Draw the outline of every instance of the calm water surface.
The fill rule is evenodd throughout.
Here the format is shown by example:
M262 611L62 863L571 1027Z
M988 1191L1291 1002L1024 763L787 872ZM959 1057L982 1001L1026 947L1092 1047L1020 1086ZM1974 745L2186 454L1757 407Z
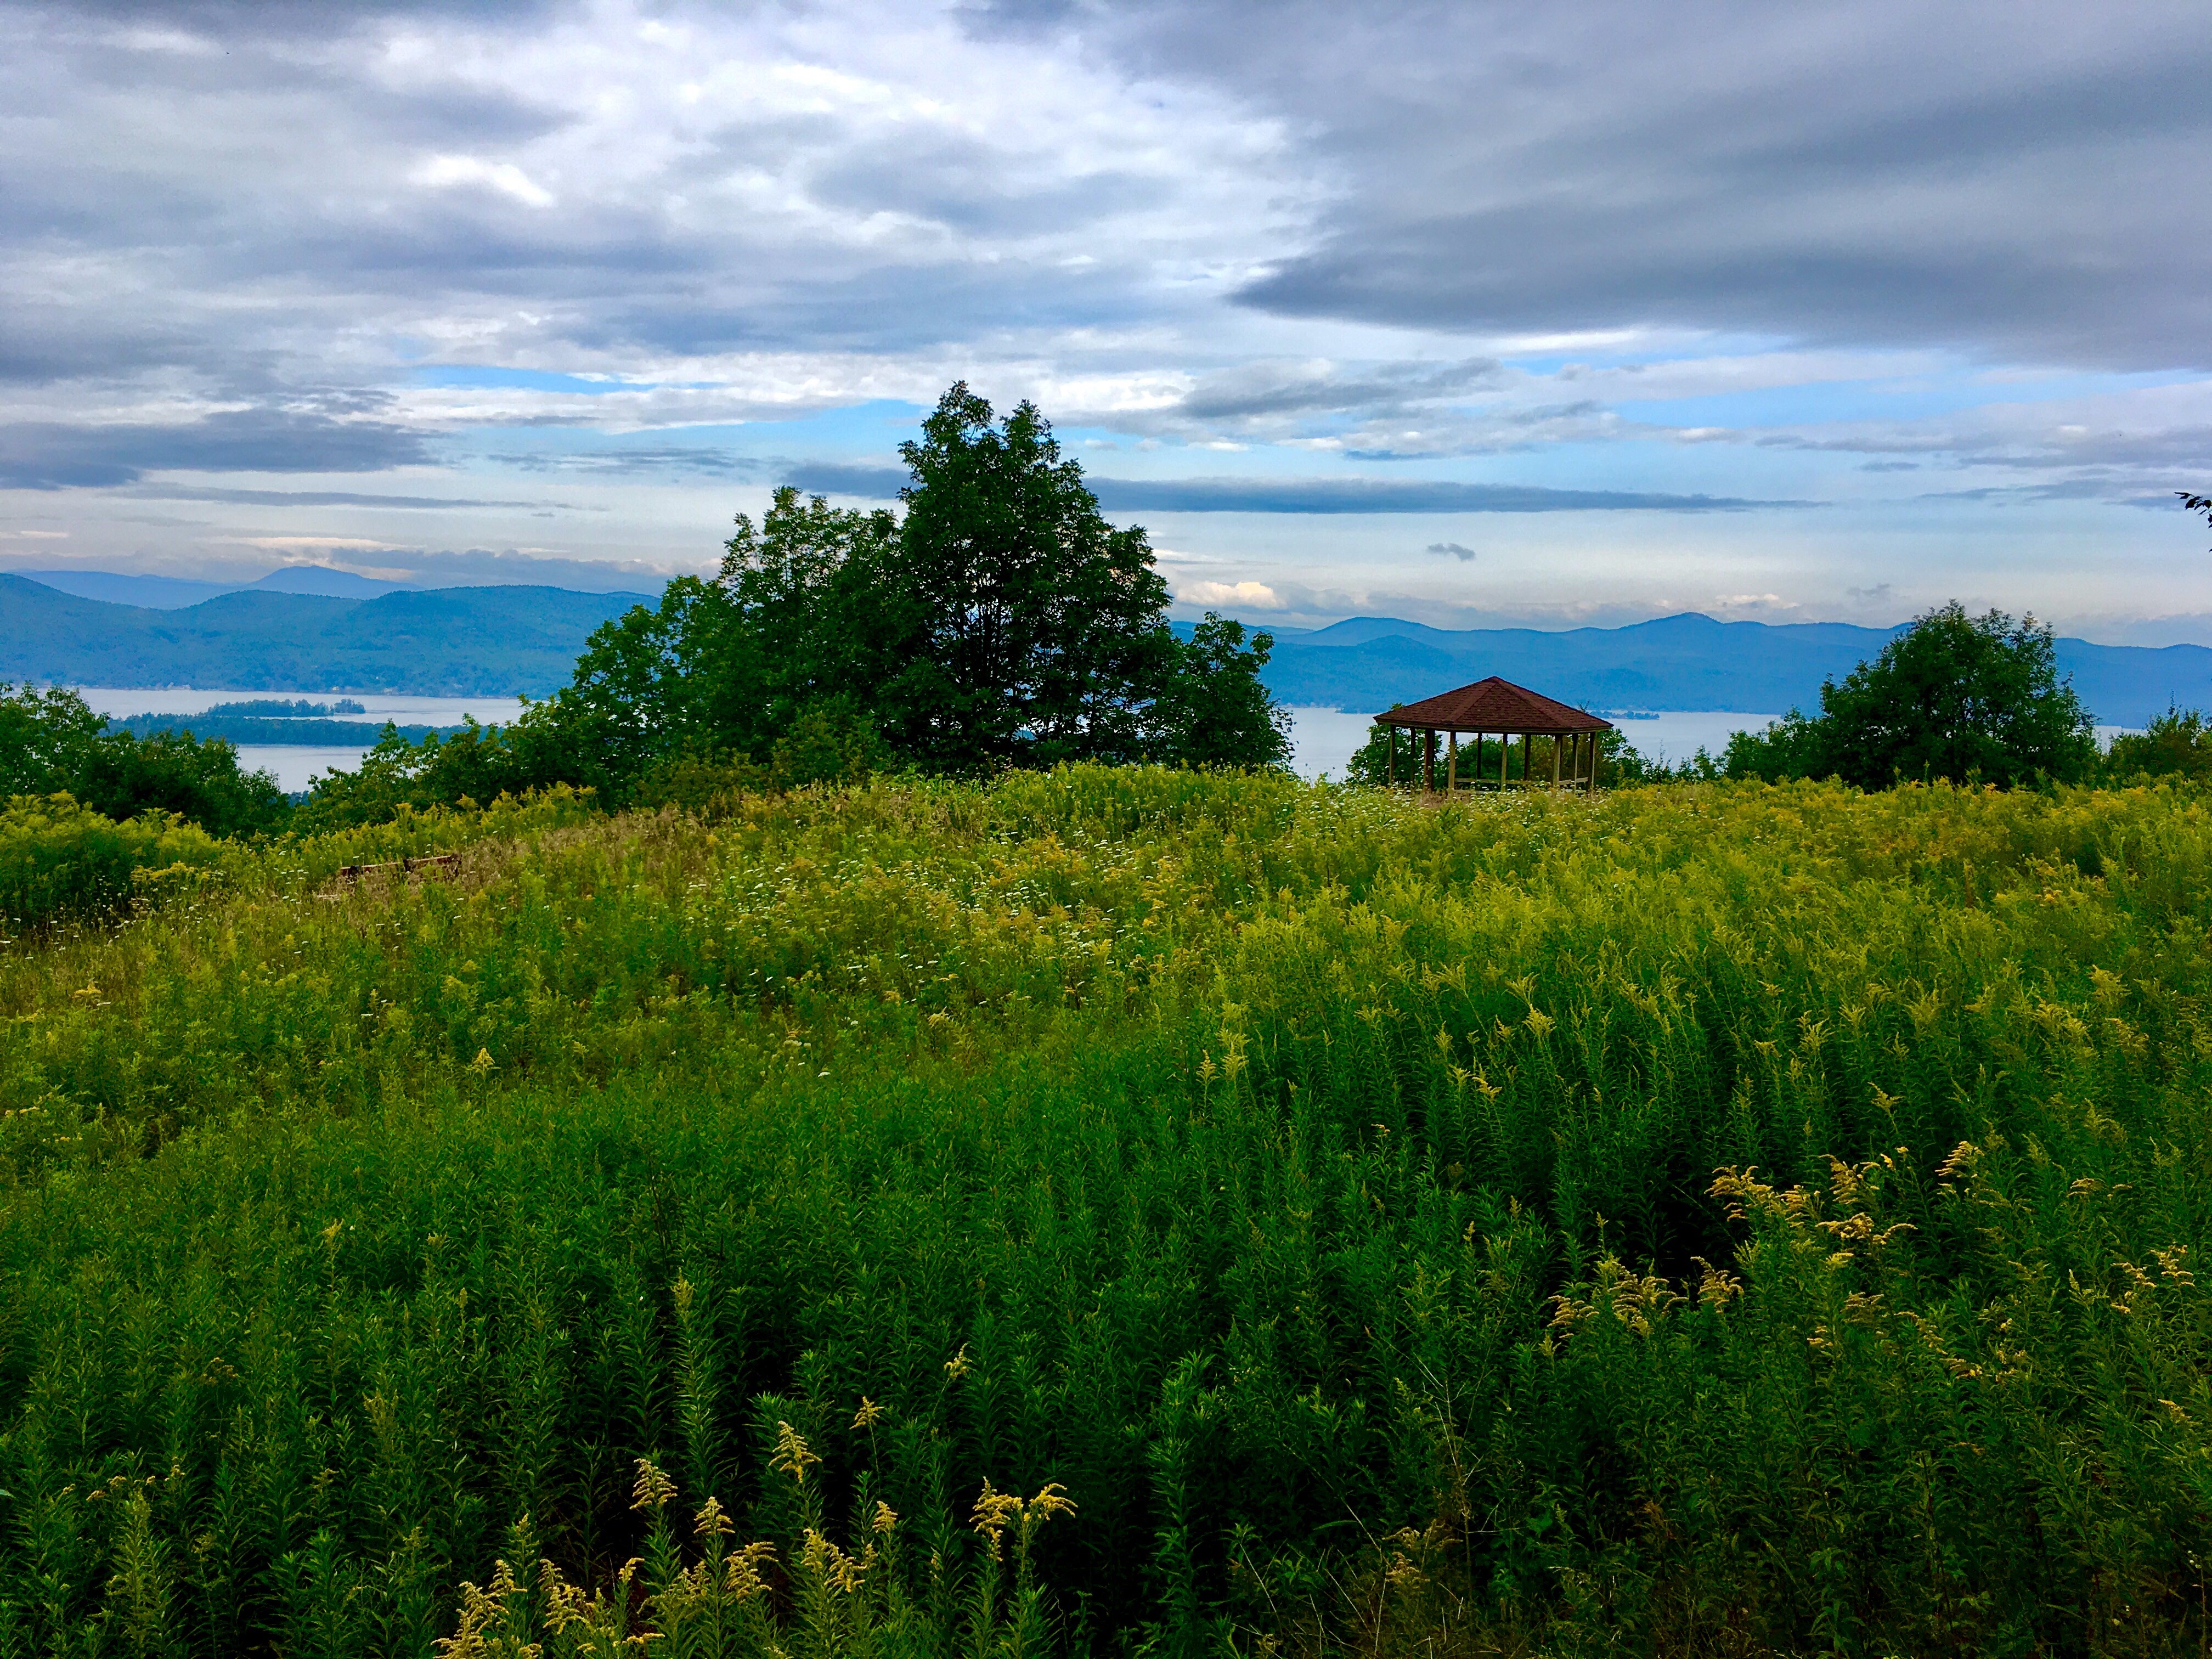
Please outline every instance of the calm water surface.
M520 700L510 697L439 697L280 690L255 690L177 689L157 690L83 686L76 688L94 711L115 718L145 713L172 715L197 714L218 703L261 700L306 700L330 706L345 697L363 706L364 714L331 716L362 726L362 736L359 745L240 745L240 756L249 769L269 769L286 791L304 790L321 773L354 769L385 722L452 726L471 716L487 725L511 720L522 709Z
M456 725L467 716L489 725L513 719L522 708L520 699L495 697L434 697L283 690L246 691L79 687L90 708L113 717L138 714L191 714L218 703L257 699L304 699L329 704L347 694L365 708L364 714L333 717L360 722L364 732L360 746L243 745L239 751L249 768L268 769L287 791L302 790L324 771L352 769L386 720L404 724ZM1644 719L1615 718L1629 743L1647 757L1674 764L1687 759L1701 746L1717 757L1735 731L1761 729L1777 716L1765 712L1663 712ZM1365 740L1372 720L1365 714L1304 706L1291 708L1294 769L1304 777L1342 777L1349 757ZM2099 727L2100 741L2106 742L2124 728Z

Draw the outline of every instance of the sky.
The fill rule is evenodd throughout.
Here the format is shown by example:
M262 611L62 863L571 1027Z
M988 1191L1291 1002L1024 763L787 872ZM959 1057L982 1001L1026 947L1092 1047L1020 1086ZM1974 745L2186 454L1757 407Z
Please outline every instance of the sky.
M1184 616L1211 609L1287 627L1389 614L1447 626L1610 624L1690 610L1729 618L1892 623L1956 597L2115 643L2212 642L2212 528L2173 498L2212 484L2212 14L2192 3L1540 3L722 4L315 0L23 6L0 7L0 570L101 569L240 580L301 562L428 585L514 581L637 592L714 564L732 520L787 481L853 504L896 496L899 443L951 382L1042 410L1116 523L1144 523Z

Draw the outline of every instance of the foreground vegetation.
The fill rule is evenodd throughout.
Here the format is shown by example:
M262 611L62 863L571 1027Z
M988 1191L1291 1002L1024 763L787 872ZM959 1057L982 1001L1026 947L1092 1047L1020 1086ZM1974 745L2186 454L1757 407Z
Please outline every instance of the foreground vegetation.
M1079 769L724 800L714 817L601 814L565 795L221 854L154 889L129 921L16 942L0 964L0 1654L584 1654L835 1653L2178 1652L2203 1644L2211 1404L2202 1271L2212 1051L2211 815L2191 791L1976 793L1729 784L1453 802L1155 769ZM457 869L340 872L449 848Z

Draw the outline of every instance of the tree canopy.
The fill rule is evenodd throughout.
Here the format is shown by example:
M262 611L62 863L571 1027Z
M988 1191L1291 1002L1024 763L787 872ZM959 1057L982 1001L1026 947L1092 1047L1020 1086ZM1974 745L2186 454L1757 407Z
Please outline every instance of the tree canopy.
M946 770L1079 760L1135 761L1172 744L1148 716L1183 674L1238 672L1218 654L1187 659L1166 624L1167 592L1142 528L1114 529L1103 517L1076 462L1062 459L1046 419L1026 401L995 424L990 405L961 383L951 388L901 452L914 480L902 493L907 515L890 548L883 592L895 660L880 705L888 738L900 752Z
M277 827L289 812L289 801L267 772L245 770L233 745L220 739L198 740L190 731L164 730L139 738L92 710L77 692L64 687L11 686L0 681L0 800L20 795L69 794L85 807L119 821L152 809L175 814L218 836Z
M2029 616L2017 622L1996 610L1972 617L1955 601L1921 616L1843 681L1823 684L1819 716L1794 710L1761 733L1738 732L1725 757L1729 776L1834 776L1869 790L1913 779L2016 785L2041 776L2071 781L2086 776L2097 762L2092 718L2057 670L2052 632Z

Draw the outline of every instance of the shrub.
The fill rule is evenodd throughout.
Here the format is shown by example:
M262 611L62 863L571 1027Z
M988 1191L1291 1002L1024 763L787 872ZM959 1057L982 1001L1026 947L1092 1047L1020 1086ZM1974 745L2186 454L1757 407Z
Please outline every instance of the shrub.
M1737 733L1726 753L1729 775L1774 781L1787 777L1835 777L1864 789L1885 788L1901 780L2019 785L2039 778L2078 782L2096 763L2092 717L2057 671L2053 635L2030 617L2015 621L1996 610L1973 618L1955 601L1918 617L1843 681L1823 684L1820 714L1808 717L1794 709L1761 733Z
M771 747L768 771L775 786L788 788L818 783L854 783L890 766L892 756L872 720L854 699L841 695L820 698L806 705Z
M2212 778L2212 726L2200 710L2172 708L2153 720L2142 733L2124 733L2115 738L2105 758L2105 772L2113 779L2124 781L2138 775L2184 778L2197 781Z
M64 918L88 918L124 906L135 894L149 896L185 885L197 886L221 872L224 852L207 832L170 814L152 811L121 823L94 811L64 793L44 797L16 796L0 812L0 912L15 926L40 926Z
M165 730L140 738L125 727L112 727L70 688L0 684L0 799L65 792L96 811L119 821L151 810L189 819L217 837L275 830L289 814L289 799L267 771L245 771L233 746L222 739L200 740L187 731Z

